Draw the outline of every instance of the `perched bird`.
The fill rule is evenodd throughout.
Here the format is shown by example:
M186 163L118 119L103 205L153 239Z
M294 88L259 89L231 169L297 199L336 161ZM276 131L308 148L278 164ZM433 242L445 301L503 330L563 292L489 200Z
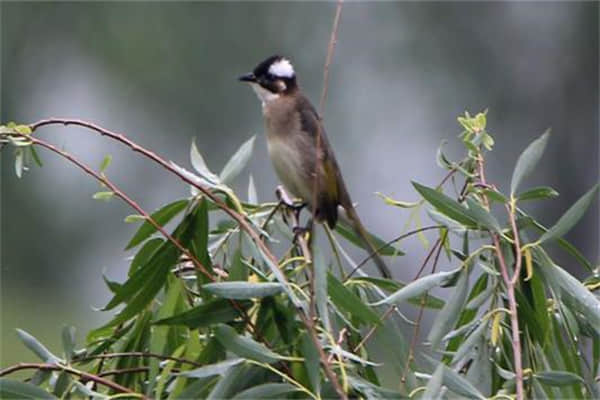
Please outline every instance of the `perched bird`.
M338 219L338 205L343 208L355 231L367 248L371 250L375 262L383 276L387 278L391 277L389 270L369 239L354 207L320 118L315 109L299 88L294 68L288 59L275 55L261 62L252 72L239 77L240 81L249 83L262 103L268 149L275 171L285 187L293 195L302 199L314 213L317 221L327 223L330 228L334 228ZM315 175L318 180L317 185L317 196L314 195ZM317 138L319 134L320 138L319 152L317 155Z

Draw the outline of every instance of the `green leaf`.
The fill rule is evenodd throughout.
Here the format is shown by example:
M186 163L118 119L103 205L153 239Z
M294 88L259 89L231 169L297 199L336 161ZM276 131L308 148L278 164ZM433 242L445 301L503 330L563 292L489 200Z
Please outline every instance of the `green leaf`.
M75 327L71 326L64 326L62 332L62 340L63 348L65 355L65 357L68 364L71 360L74 354L75 344Z
M453 370L443 365L444 373L444 377L443 381L449 390L457 394L467 397L467 398L483 400L487 398L475 388L470 382Z
M468 291L468 281L469 273L468 269L463 269L460 273L455 289L452 295L446 303L443 309L440 311L435 319L428 336L428 339L431 343L433 349L437 348L442 337L451 330L458 320L466 299Z
M134 256L130 266L129 275L130 276L132 275L142 267L147 264L154 255L154 252L162 246L165 242L165 240L160 238L152 238L154 239L147 240Z
M258 204L258 197L256 188L253 177L251 174L249 178L248 193L248 203L253 204Z
M567 233L581 218L590 205L599 187L599 184L597 184L585 194L572 206L569 209L559 220L555 225L548 229L548 231L541 236L539 240L540 243L560 237Z
M483 189L482 192L484 195L488 196L489 199L495 201L499 203L504 204L508 203L508 199L501 193L493 189Z
M441 393L442 385L444 374L443 364L440 364L436 369L434 373L431 377L426 386L422 398L425 399L438 399Z
M477 225L477 221L469 211L458 202L443 194L431 188L429 188L413 181L412 184L423 197L439 211L448 217L468 227L473 227Z
M163 226L167 223L174 217L185 209L188 204L188 199L182 199L168 204L151 214L151 218L158 223L159 226ZM134 236L126 246L125 250L128 250L136 246L145 240L157 230L149 221L145 221L138 229Z
M71 386L71 377L67 372L63 371L58 374L58 377L55 382L53 392L57 397L63 398L63 396Z
M319 369L320 362L319 353L310 337L308 332L305 331L300 334L300 344L299 348L301 353L304 358L304 364L312 390L316 392L320 392L320 367Z
M355 282L359 284L362 282L368 282L386 291L394 292L406 286L406 283L397 280L375 277L363 276L365 277L355 277L348 281L348 284L354 284ZM445 302L439 298L429 294L426 296L420 296L408 299L407 301L412 304L420 307L423 304L424 308L440 309L444 306ZM424 303L421 302L424 300Z
M327 287L328 293L333 303L339 308L345 311L365 324L374 324L379 325L381 321L380 320L379 315L368 306L352 291L347 288L334 276L330 272L327 275Z
M356 234L354 230L346 221L338 220L335 229L339 234L356 246L366 250L370 252L371 250L365 246L364 241ZM367 232L371 243L381 256L401 256L405 253L390 244L388 245L385 241L369 232Z
M218 177L212 172L211 172L201 154L198 150L196 146L195 141L192 141L190 152L191 163L193 167L206 181L213 186L220 183Z
M17 148L15 151L15 160L14 165L16 176L21 179L24 168L24 153L22 148Z
M183 376L191 378L203 378L218 375L222 375L226 372L232 367L246 361L242 358L234 358L217 363L208 365L195 369L175 374L173 375L179 376Z
M133 214L125 217L124 220L125 223L136 223L146 221L146 218L142 215L137 214Z
M0 398L7 399L30 399L34 400L41 399L57 399L56 397L42 389L31 384L5 378L0 378Z
M306 311L306 307L305 303L301 302L295 294L287 285L287 281L284 275L278 265L274 263L271 259L261 248L257 246L257 248L262 258L267 265L270 270L277 280L282 286L288 297L293 304L296 308L300 308Z
M224 324L220 324L215 327L215 337L223 347L241 357L269 364L282 360L284 357L270 350L262 344L255 341L249 337L238 335L234 328Z
M408 398L408 397L398 392L375 385L359 377L350 375L348 377L348 382L353 389L364 395L366 399L371 400L379 400L404 399ZM332 398L328 396L327 399Z
M111 200L114 197L115 193L111 191L102 191L100 192L96 192L92 197L94 200L107 201Z
M228 281L226 282L220 282L205 284L201 288L217 296L227 299L242 299L259 298L276 295L284 290L281 284L276 282L265 282L255 283L244 281Z
M562 386L575 384L584 382L583 378L571 372L565 371L544 371L540 372L535 372L534 377L543 383L552 386Z
M520 201L534 200L538 199L555 198L560 194L552 188L545 186L537 187L526 191L518 195L517 199Z
M548 130L536 140L535 140L523 151L519 157L512 175L511 184L511 195L515 194L518 187L524 177L528 175L534 170L544 151L549 136L550 130Z
M230 183L233 179L239 175L248 162L252 153L255 136L252 136L251 138L241 145L237 151L231 158L224 167L219 176L222 182L226 184Z
M210 326L219 323L229 322L240 317L240 312L233 307L230 301L222 299L210 301L184 312L171 317L158 320L152 323L156 325L184 325L191 329ZM236 302L242 309L246 309L251 306L251 302Z
M454 365L462 360L479 342L485 332L488 324L486 320L480 322L478 327L473 330L470 334L462 343L458 348L454 355L452 359L451 365Z
M103 173L108 167L111 164L112 160L112 156L110 155L106 155L103 159L103 160L100 166L100 173Z
M313 252L314 289L315 293L315 304L324 326L329 331L331 328L328 307L327 268L327 264L326 264L319 248L315 246Z
M20 329L16 329L18 335L21 340L25 345L28 348L42 360L47 363L56 364L62 362L59 358L53 354L40 342L34 337L25 331Z
M471 197L467 197L466 202L469 208L470 214L473 217L477 220L478 224L482 226L490 231L500 233L502 229L500 225L494 216L487 210Z
M401 208L412 208L416 207L421 203L419 202L409 202L399 201L392 198L382 193L378 192L374 193L381 198L382 198L385 203L389 205L395 206Z
M446 272L439 272L423 277L408 284L404 287L386 298L372 304L372 305L377 306L384 304L395 304L397 305L406 300L420 295L434 287L442 285L451 280L460 269L461 268Z
M287 398L286 394L294 392L299 390L299 388L288 383L264 383L245 390L236 395L231 399L253 399L251 400L260 399L278 399Z
M44 166L43 165L42 161L37 152L37 151L34 146L31 146L29 147L31 155L35 163L40 167Z

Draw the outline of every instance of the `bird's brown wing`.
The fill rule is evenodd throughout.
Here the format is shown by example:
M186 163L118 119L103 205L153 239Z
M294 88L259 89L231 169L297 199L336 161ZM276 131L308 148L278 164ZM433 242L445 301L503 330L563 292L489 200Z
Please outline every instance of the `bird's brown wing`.
M312 142L310 148L316 149L318 134L320 137L319 153L316 160L317 167L316 172L318 179L318 183L315 213L316 218L321 221L326 221L330 228L334 228L337 222L338 216L338 205L342 205L348 196L342 179L341 174L321 121L316 111L307 99L303 96L298 99L298 110L300 115L301 129L308 134L309 138ZM314 166L307 166L310 170L309 176L314 179ZM313 202L313 199L305 199L309 204ZM311 157L314 163L316 158ZM314 185L313 181L310 185Z

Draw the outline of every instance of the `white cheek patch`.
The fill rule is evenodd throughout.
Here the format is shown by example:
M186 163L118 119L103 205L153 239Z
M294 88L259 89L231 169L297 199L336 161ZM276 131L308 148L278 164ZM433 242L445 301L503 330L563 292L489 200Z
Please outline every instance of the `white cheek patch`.
M257 95L260 101L264 104L279 98L279 94L273 93L256 83L251 83L251 86Z
M289 60L282 58L272 64L269 68L269 73L277 77L290 78L294 77L295 73L293 67L289 61Z

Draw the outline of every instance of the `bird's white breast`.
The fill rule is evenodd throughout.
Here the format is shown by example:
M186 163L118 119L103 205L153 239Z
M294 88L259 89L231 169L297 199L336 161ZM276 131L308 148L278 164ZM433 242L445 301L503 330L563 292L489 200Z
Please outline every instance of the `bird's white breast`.
M300 150L295 147L295 141L291 138L281 138L277 136L268 136L267 139L268 150L275 170L279 178L288 191L289 190L293 196L301 198L306 201L310 201L310 188L306 187L306 183L302 174L303 170Z

